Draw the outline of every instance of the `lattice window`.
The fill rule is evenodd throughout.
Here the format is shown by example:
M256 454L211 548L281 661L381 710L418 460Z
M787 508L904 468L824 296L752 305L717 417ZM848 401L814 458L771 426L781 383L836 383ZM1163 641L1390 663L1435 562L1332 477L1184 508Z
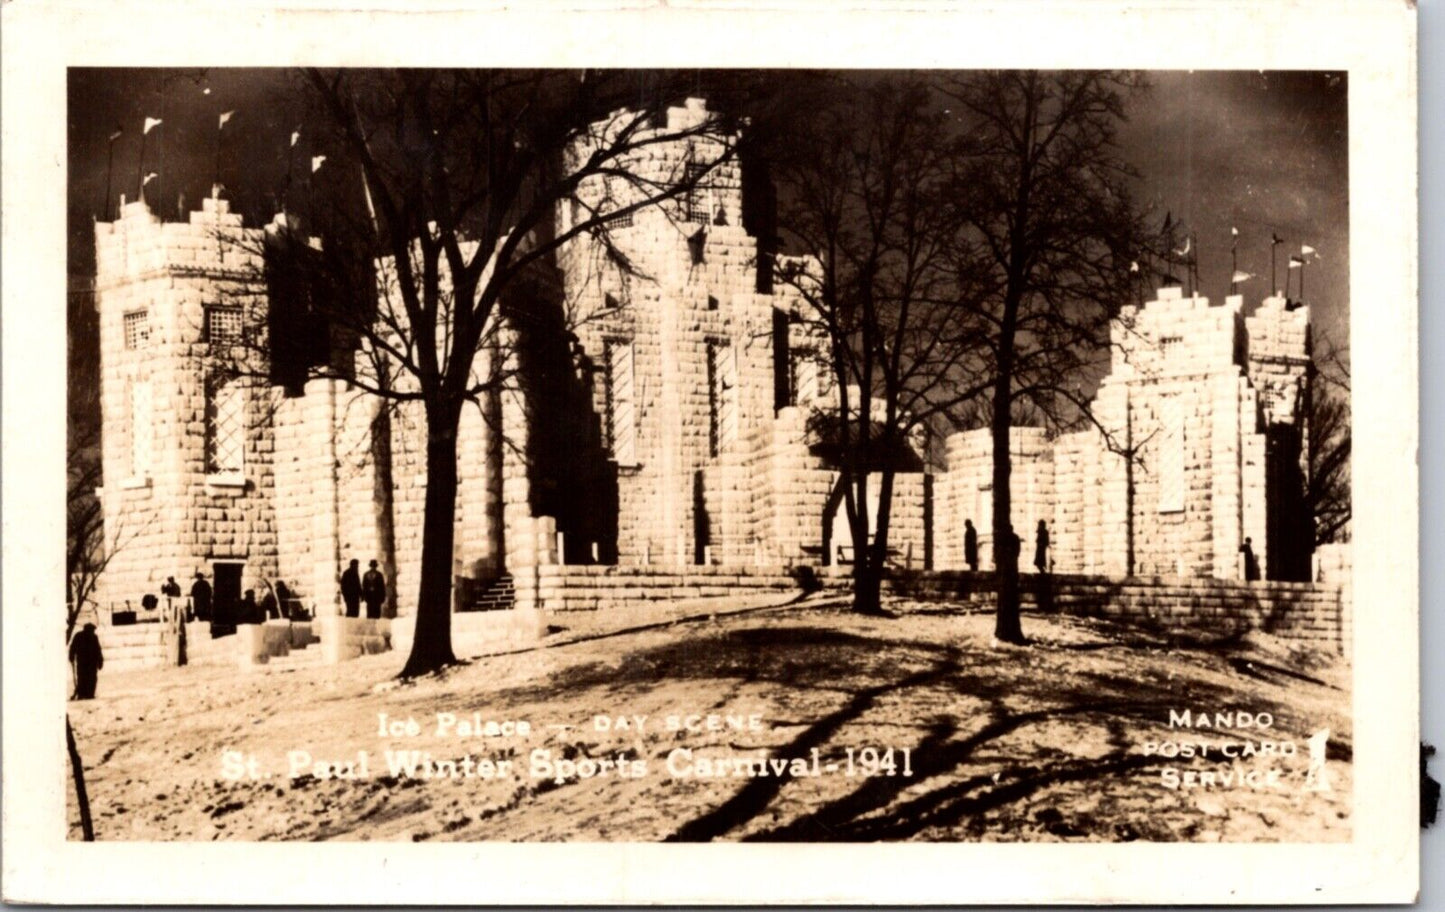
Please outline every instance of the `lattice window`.
M1159 486L1159 513L1182 512L1185 507L1185 453L1184 420L1182 404L1177 397L1170 396L1162 399L1160 405L1160 435L1158 464Z
M603 211L612 212L630 205L629 196L629 184L624 180L608 177L606 184L606 200ZM628 212L612 219L608 224L613 227L630 227L633 223L634 212Z
M816 353L812 349L800 348L790 352L790 380L789 401L792 406L815 401L818 397L818 385L819 363Z
M716 456L737 438L737 403L736 364L731 346L725 341L709 341L707 345L707 378L709 394L709 452L711 456Z
M207 473L242 473L244 466L245 432L245 390L238 378L212 380L207 386L206 421L206 453Z
M206 308L206 337L209 342L216 343L237 341L241 339L243 327L242 310L238 307L212 306Z
M686 220L693 223L707 224L710 220L711 211L710 201L712 197L711 189L705 178L709 169L705 164L689 163L686 166L686 184L689 188L686 197Z
M147 381L133 381L130 386L130 446L131 476L137 478L144 478L150 475L152 465L154 433L151 384Z
M134 350L144 347L148 342L150 331L147 309L125 313L123 317L124 333L124 345L127 350Z
M606 444L618 466L632 466L636 464L636 443L633 354L632 343L622 340L607 340L604 344L606 412L605 419Z

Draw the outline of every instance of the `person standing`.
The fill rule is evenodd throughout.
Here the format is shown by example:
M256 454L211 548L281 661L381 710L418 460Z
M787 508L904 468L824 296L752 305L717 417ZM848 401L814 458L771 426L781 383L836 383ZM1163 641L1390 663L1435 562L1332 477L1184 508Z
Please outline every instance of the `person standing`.
M239 610L238 624L259 624L264 622L265 618L261 608L256 599L254 589L246 589Z
M359 563L358 559L352 559L348 567L341 576L340 584L343 601L345 605L345 616L350 617L358 617L362 590L362 583L359 571Z
M382 606L386 597L386 583L384 575L378 570L378 562L374 559L369 561L369 568L362 580L362 594L366 604L367 617L371 619L377 619L381 617Z
M210 621L212 610L212 590L203 573L198 570L195 575L195 579L190 592L193 613L197 620Z
M1010 561L1017 571L1018 566L1018 561L1021 555L1021 539L1010 524L1006 532L1004 541L1002 545Z
M86 623L82 630L73 636L69 650L69 658L73 668L75 687L72 699L81 700L94 699L99 670L103 667L103 657L101 647L95 632L95 623Z
M965 537L964 546L966 563L970 571L976 572L978 568L978 539L977 532L971 520L965 520Z
M259 607L259 615L262 620L281 619L280 603L273 587L267 582L267 590L261 599Z
M1244 561L1244 572L1246 581L1258 581L1260 577L1259 565L1252 548L1252 537L1246 537L1244 543L1239 549Z
M1034 565L1039 573L1048 573L1048 552L1050 544L1049 533L1044 520L1039 520L1036 532L1036 545L1034 559Z

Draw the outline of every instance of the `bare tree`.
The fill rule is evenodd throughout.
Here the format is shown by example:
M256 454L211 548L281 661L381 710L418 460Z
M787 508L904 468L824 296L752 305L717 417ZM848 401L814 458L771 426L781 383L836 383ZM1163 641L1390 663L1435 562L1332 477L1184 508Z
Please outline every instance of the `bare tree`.
M802 316L826 341L839 394L838 411L818 414L813 431L829 442L840 474L839 489L829 503L830 513L842 499L852 540L855 611L877 612L889 551L888 540L896 472L923 468L919 430L987 388L968 367L973 341L967 321L959 319L954 269L959 224L951 193L953 144L947 120L927 82L906 79L839 91L837 105L799 123L806 131L779 160L782 235L804 255L780 261L779 278L799 291L810 311ZM877 484L876 515L869 516L870 485Z
M1020 621L1018 551L1012 527L1010 441L1015 402L1026 399L1047 407L1073 385L1099 347L1107 343L1108 321L1129 298L1131 261L1139 256L1144 231L1127 189L1135 173L1117 154L1116 130L1126 115L1126 99L1142 85L1133 74L1096 71L1060 72L1006 71L970 73L951 78L946 88L964 125L962 162L957 184L969 230L969 252L981 258L967 278L977 284L974 310L986 348L987 371L993 377L991 418L993 513L991 522L998 581L996 637L1004 642L1025 642Z
M315 377L343 379L384 402L372 439L389 439L388 423L399 406L415 406L424 424L426 485L414 644L401 675L418 676L454 662L450 629L460 419L469 404L494 421L488 402L504 392L533 397L546 393L518 379L519 365L540 345L569 359L555 258L573 240L592 239L611 249L609 227L687 192L735 153L736 122L714 114L669 125L667 108L699 86L696 77L669 73L610 71L310 70L302 75L316 107L326 168L347 178L319 181L302 202L323 242L318 247L298 231L273 232L268 241L269 328L227 355L234 371L259 374L292 389ZM690 155L672 174L637 167L653 148L685 143ZM278 324L275 303L281 285L292 303ZM379 520L390 492L390 485L377 478ZM532 415L548 414L531 402ZM383 550L389 526L382 521Z
M1348 540L1352 514L1350 372L1344 353L1328 337L1318 336L1313 347L1314 374L1307 398L1308 473L1306 481L1305 503L1312 516L1315 546Z

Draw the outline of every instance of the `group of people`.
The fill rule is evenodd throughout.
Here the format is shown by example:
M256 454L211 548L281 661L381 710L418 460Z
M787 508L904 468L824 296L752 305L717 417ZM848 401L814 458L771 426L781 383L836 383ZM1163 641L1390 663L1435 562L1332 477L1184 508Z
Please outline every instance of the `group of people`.
M1034 566L1039 573L1048 573L1048 554L1050 543L1049 532L1045 521L1039 520L1035 539ZM979 562L978 539L977 532L971 520L965 520L965 532L964 543L965 561L970 571L977 571ZM1252 538L1247 537L1239 550L1242 557L1244 577L1246 581L1258 581L1261 577L1259 562L1252 548ZM1004 545L1012 550L1012 557L1016 563L1021 551L1021 541L1010 525Z
M385 575L378 569L378 562L374 559L369 561L369 568L364 575L359 572L359 560L351 559L347 568L342 574L340 580L341 593L347 617L359 617L360 605L363 600L366 605L366 617L370 619L378 619L382 617L382 610L386 600L387 589Z
M1039 520L1036 531L1035 540L1034 565L1038 573L1049 573L1049 558L1050 538L1048 529L1044 520ZM978 534L971 520L965 520L964 552L965 561L970 571L977 571L979 563ZM1016 564L1021 553L1022 541L1010 525L1003 544Z

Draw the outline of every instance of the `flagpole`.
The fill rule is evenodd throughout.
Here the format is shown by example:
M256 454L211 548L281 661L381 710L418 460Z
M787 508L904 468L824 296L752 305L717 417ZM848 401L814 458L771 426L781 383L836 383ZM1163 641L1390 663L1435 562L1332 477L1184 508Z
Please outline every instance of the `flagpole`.
M156 174L158 204L155 211L157 215L163 222L165 218L163 204L164 196L160 182L164 169L164 143L158 136L158 160ZM161 91L160 120L164 121L166 109L167 88L170 80L163 79Z
M108 157L106 186L102 219L104 221L110 221L110 203L112 188L112 178L113 166L114 144L116 137L113 135L110 139L108 146Z
M1277 235L1272 232L1270 249L1271 251L1271 277L1270 296L1278 295L1276 257L1276 248L1282 241Z
M1193 244L1194 255L1192 261L1191 292L1191 298L1197 293L1200 282L1200 256L1201 252L1197 238L1197 234L1191 233Z
M1233 295L1237 293L1237 282L1235 279L1238 273L1237 260L1237 235L1232 237L1231 250L1231 273L1230 294Z
M142 138L142 143L137 171L137 188L138 186L137 199L144 204L143 180L144 172L143 173L144 156L148 135L148 131L143 131Z

